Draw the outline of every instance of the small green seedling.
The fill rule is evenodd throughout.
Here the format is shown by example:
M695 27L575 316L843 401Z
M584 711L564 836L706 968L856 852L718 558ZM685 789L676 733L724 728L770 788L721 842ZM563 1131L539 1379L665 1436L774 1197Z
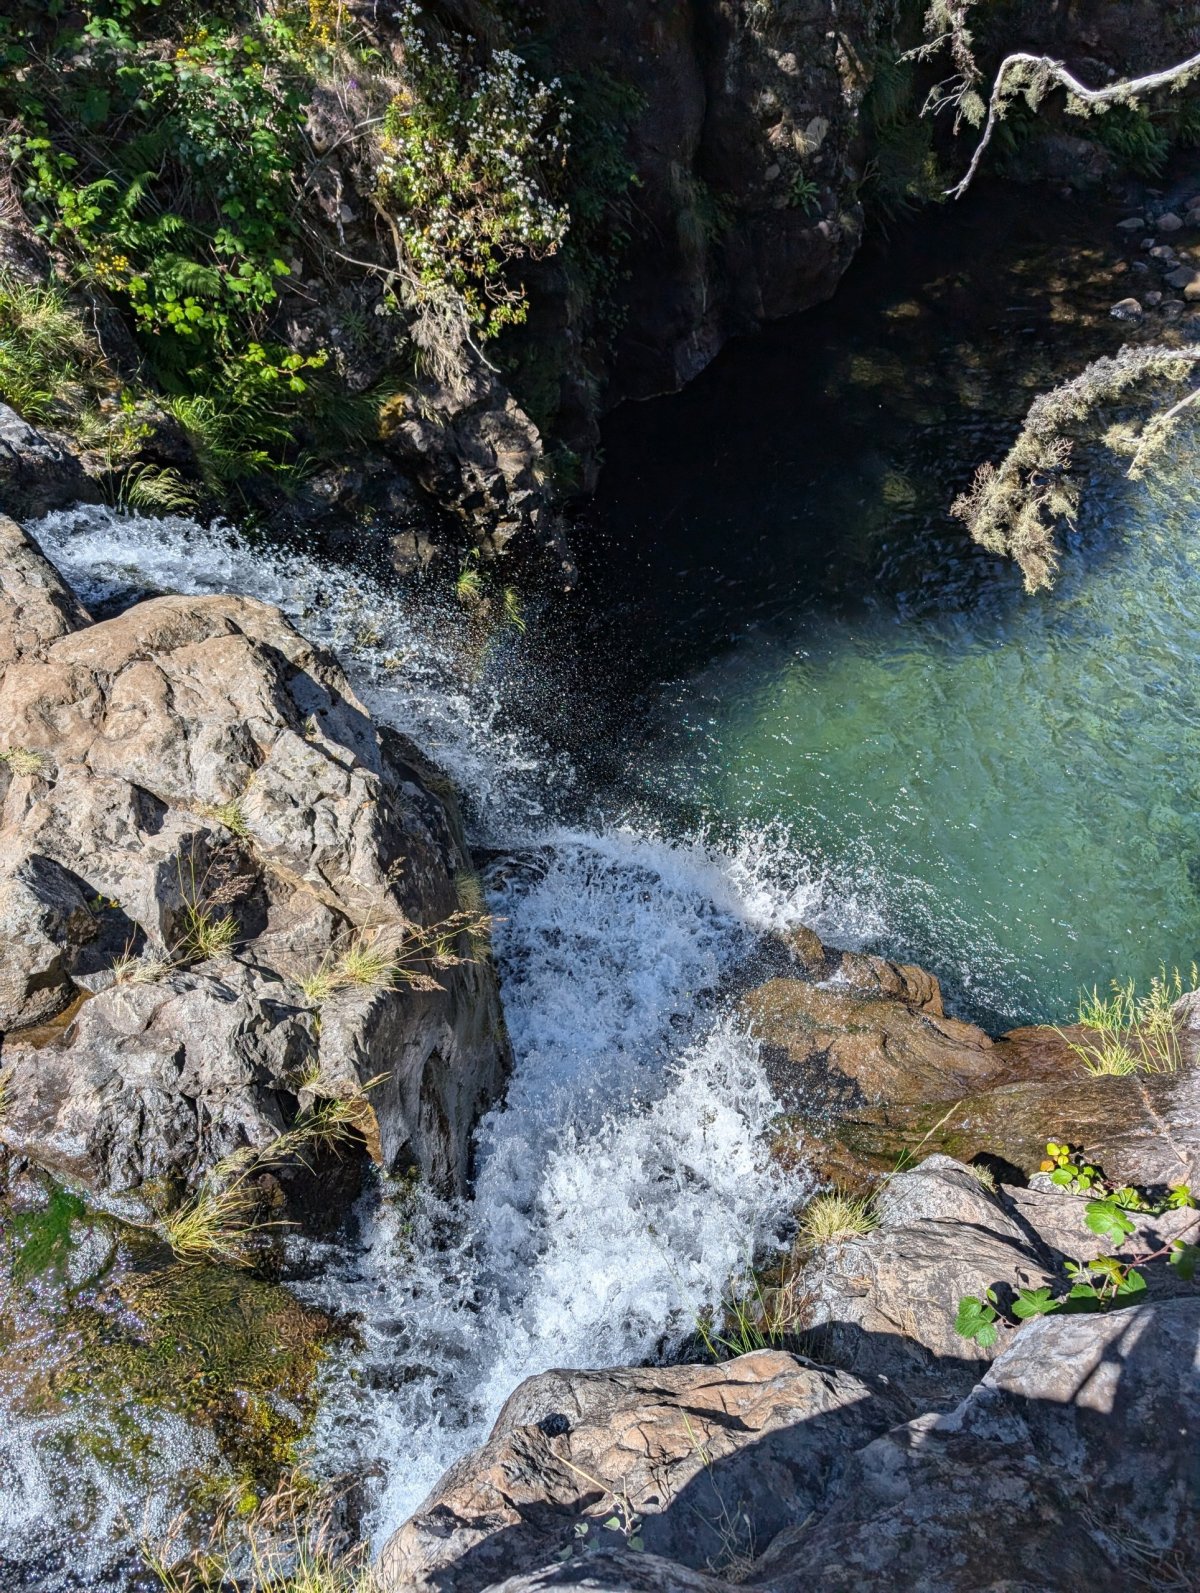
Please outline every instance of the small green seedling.
M1049 1141L1046 1145L1046 1155L1040 1165L1040 1170L1049 1174L1052 1183L1072 1193L1083 1193L1104 1182L1099 1168L1083 1161L1080 1152L1065 1142Z

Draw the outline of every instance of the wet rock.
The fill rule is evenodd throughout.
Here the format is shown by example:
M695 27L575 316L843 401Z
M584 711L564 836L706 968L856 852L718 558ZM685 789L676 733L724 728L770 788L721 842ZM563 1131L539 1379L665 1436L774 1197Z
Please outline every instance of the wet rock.
M840 968L833 978L819 984L785 978L770 979L742 998L741 1010L761 1042L768 1073L786 1109L811 1119L832 1112L845 1112L867 1102L936 1099L950 1100L990 1079L997 1070L990 1039L976 1026L940 1015L940 992L921 970L902 971L894 965L876 968L851 958L848 975Z
M272 1138L307 1098L351 1092L382 1076L369 1139L390 1165L414 1163L449 1190L463 1187L470 1127L503 1085L508 1053L491 962L457 941L461 962L432 971L416 963L417 990L375 979L362 1020L347 1027L348 990L329 1030L346 1044L317 1046L318 1014L300 979L333 966L352 944L399 945L415 926L442 923L460 908L455 876L469 864L452 796L398 735L378 732L332 658L309 644L269 605L233 597L150 599L103 623L89 624L34 545L12 527L3 530L18 556L0 568L0 604L13 616L20 650L0 679L0 721L22 758L0 763L0 905L9 939L0 953L0 992L8 1022L0 1065L10 1070L9 1104L0 1137L18 1153L100 1191L117 1192L163 1176L188 1179L226 1151ZM225 922L225 939L207 943L196 928ZM67 1019L48 1034L34 1027L65 1007Z
M763 1542L811 1514L849 1454L904 1414L906 1406L895 1394L878 1393L845 1372L813 1366L782 1352L761 1351L721 1365L547 1373L523 1383L507 1402L486 1445L449 1469L420 1510L394 1535L382 1554L379 1570L386 1593L473 1593L508 1575L534 1570L579 1545L578 1525L594 1543L621 1549L622 1535L602 1527L618 1505L639 1514L649 1580L632 1587L711 1587L688 1579L673 1584L653 1556L699 1571Z
M1114 304L1109 312L1112 317L1120 320L1133 321L1141 319L1143 313L1142 306L1136 298L1127 297Z
M1135 233L1145 229L1146 223L1143 217L1139 215L1125 218L1116 224L1118 230L1128 233Z
M33 518L80 501L97 502L100 492L64 439L38 429L26 422L8 405L0 403L0 511L22 518Z
M0 679L8 664L26 654L39 652L45 645L90 622L90 618L53 566L46 560L34 538L4 514L0 513L0 567L5 573L0 582ZM14 745L7 730L3 730L0 750L8 751Z
M606 1549L564 1563L558 1560L535 1571L516 1575L491 1585L486 1593L673 1593L732 1593L733 1584L719 1578L693 1570L651 1554L629 1550Z
M1169 211L1159 217L1156 223L1157 230L1166 233L1173 233L1179 231L1183 226L1183 221L1177 213Z
M1194 267L1189 265L1181 265L1166 274L1165 281L1171 287L1183 291L1185 299L1189 298L1200 297L1200 272L1196 271ZM1195 290L1189 294L1188 289L1194 286Z
M852 1461L827 1508L806 1526L782 1533L755 1567L753 1581L778 1593L810 1590L916 1589L1041 1588L1051 1567L1054 1585L1084 1585L1104 1593L1124 1593L1137 1579L1144 1555L1186 1587L1200 1512L1196 1475L1200 1299L1180 1299L1102 1315L1045 1317L1024 1326L977 1386L952 1413L923 1415L867 1445Z

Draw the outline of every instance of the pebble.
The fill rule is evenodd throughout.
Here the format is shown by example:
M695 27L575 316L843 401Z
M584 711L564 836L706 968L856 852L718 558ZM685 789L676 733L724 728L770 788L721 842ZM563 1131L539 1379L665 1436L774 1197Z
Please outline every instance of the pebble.
M1164 295L1160 291L1154 290L1144 293L1144 302L1147 307L1155 307L1162 303Z
M1181 229L1183 225L1183 221L1177 213L1170 211L1159 217L1156 225L1160 232L1172 233Z
M1143 239L1140 246L1143 251L1147 251L1151 250L1157 246L1157 239L1153 236L1149 236Z
M1171 319L1181 314L1186 307L1183 300L1173 298L1164 300L1160 308L1162 314Z
M1152 258L1177 263L1179 258L1175 250L1167 245L1158 245L1149 251Z
M1141 216L1132 216L1122 220L1116 224L1118 229L1128 232L1132 232L1142 230L1146 224L1144 220Z
M1142 274L1148 274L1150 270L1148 263L1140 260L1136 260L1131 263L1130 269L1135 273Z
M1165 280L1168 285L1177 289L1186 289L1198 275L1191 265L1180 265L1166 274Z
M1143 313L1142 305L1136 298L1128 297L1112 306L1110 313L1112 317L1120 320L1131 321L1140 319Z

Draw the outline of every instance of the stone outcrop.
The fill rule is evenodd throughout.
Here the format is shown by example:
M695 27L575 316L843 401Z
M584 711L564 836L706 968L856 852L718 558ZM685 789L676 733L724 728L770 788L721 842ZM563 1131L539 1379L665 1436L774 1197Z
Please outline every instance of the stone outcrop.
M28 423L7 404L0 403L0 510L24 518L33 518L80 501L96 502L100 495L98 486L86 473L69 439L49 434Z
M855 1456L820 1519L780 1536L764 1557L754 1583L777 1593L805 1590L1033 1588L1074 1582L1105 1593L1124 1593L1150 1569L1161 1585L1190 1585L1200 1496L1196 1467L1200 1299L1162 1302L1108 1315L1042 1318L1023 1327L976 1388L950 1414L921 1416L875 1441Z
M304 641L274 608L234 597L157 598L91 625L33 543L10 522L1 522L0 609L13 617L0 681L0 894L0 1011L7 1090L0 1140L41 1166L101 1192L130 1191L153 1179L189 1179L220 1155L273 1138L306 1102L355 1093L371 1080L368 1140L386 1166L413 1162L443 1188L463 1188L472 1124L501 1088L509 1058L492 965L457 936L453 964L434 969L418 955L403 980L339 981L306 998L301 981L340 967L349 949L401 949L420 928L456 919L460 906L455 877L470 866L454 805L399 735L376 728L332 658ZM214 944L205 934L230 919Z
M1088 1044L1088 1032L1079 1027L1020 1026L994 1040L976 1026L946 1015L938 980L918 967L826 948L812 932L800 928L767 949L765 978L740 997L740 1010L761 1043L764 1064L788 1117L777 1135L776 1152L784 1160L802 1160L828 1179L854 1186L875 1182L914 1155L943 1152L967 1163L981 1158L1024 1179L1037 1171L1047 1139L1068 1137L1117 1180L1149 1187L1200 1181L1200 1000L1190 995L1176 1005L1178 1067L1121 1076L1090 1076L1072 1044Z
M449 1470L422 1509L390 1540L379 1566L387 1593L473 1593L517 1566L535 1566L579 1545L578 1525L587 1523L590 1546L620 1547L623 1535L601 1523L624 1510L642 1518L637 1534L647 1553L703 1572L709 1563L765 1542L816 1508L838 1463L906 1412L903 1401L841 1371L814 1366L788 1354L767 1350L721 1365L544 1374L521 1385L506 1404L486 1445Z
M876 1233L829 1248L798 1282L821 1326L805 1335L815 1359L761 1350L720 1365L548 1373L522 1384L506 1404L486 1445L455 1464L386 1548L379 1566L386 1593L531 1593L543 1589L624 1589L652 1593L717 1593L742 1584L773 1593L869 1588L967 1593L980 1587L1039 1588L1063 1579L1115 1593L1152 1567L1168 1586L1184 1587L1200 1516L1196 1415L1200 1393L1200 1294L1171 1273L1130 1310L1046 1316L1002 1332L997 1347L981 1351L953 1334L957 1296L1048 1280L1062 1256L1108 1249L1082 1222L1086 1201L1053 1188L987 1191L965 1166L940 1156L888 1183ZM1196 1225L1194 1210L1139 1220L1130 1245L1141 1252Z

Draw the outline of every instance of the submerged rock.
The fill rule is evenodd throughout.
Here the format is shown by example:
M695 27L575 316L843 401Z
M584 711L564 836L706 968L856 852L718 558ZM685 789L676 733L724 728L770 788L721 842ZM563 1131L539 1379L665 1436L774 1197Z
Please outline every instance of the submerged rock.
M0 956L0 1018L8 1089L0 1142L36 1163L95 1190L120 1193L163 1178L187 1181L232 1149L269 1142L292 1120L302 1099L357 1093L372 1079L368 1137L387 1166L412 1163L448 1190L464 1187L470 1129L505 1080L508 1052L491 959L462 935L415 955L398 980L386 960L425 926L461 922L459 877L470 865L452 796L399 735L377 730L332 657L306 643L275 608L240 597L156 598L92 625L37 549L10 521L0 525L10 557L0 569L0 604L15 620L0 675L0 913L8 935ZM365 954L353 976L334 977L352 950Z

